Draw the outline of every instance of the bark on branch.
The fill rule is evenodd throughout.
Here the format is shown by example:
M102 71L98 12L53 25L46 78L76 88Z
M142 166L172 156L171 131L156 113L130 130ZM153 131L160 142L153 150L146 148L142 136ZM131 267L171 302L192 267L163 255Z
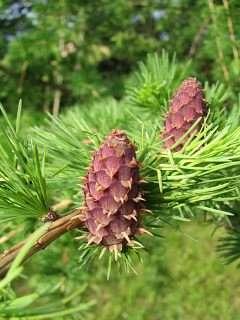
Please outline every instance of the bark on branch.
M39 239L36 243L30 250L26 256L24 260L25 261L40 250L44 249L54 241L67 232L74 229L82 227L81 210L75 210L74 212L55 221L50 225L46 233L42 236ZM19 252L26 241L23 241L2 253L0 256L0 278L2 278L7 272L11 264L16 257Z

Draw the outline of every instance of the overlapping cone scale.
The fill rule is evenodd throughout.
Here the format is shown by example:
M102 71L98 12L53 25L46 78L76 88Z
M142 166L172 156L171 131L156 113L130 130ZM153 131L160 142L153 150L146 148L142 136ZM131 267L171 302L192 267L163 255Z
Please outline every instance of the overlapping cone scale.
M142 208L142 195L140 191L139 169L139 165L136 159L135 149L124 132L114 130L106 139L99 149L94 153L91 165L85 180L84 185L85 207L84 206L85 225L89 233L88 238L89 243L101 244L111 250L116 250L121 251L126 245L130 245L139 228L139 219Z
M184 80L176 92L171 101L169 111L166 117L164 130L163 137L165 141L165 148L171 149L178 140L179 142L176 147L173 147L174 151L179 150L183 147L185 142L193 135L201 129L202 121L206 113L206 107L203 95L203 91L200 83L194 78L189 78Z

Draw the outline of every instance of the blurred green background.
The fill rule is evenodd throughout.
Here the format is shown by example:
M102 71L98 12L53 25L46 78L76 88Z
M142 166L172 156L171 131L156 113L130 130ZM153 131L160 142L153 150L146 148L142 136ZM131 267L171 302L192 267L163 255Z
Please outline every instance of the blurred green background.
M124 83L136 66L139 60L144 59L147 53L158 52L165 48L171 56L175 52L179 62L191 62L192 73L196 75L200 80L221 81L231 84L231 88L237 92L239 85L239 74L240 0L123 0L73 1L69 0L50 1L46 0L24 1L12 1L0 0L0 7L0 100L9 110L15 110L19 97L23 99L24 107L40 111L49 111L58 113L59 109L76 104L80 105L88 100L98 99L109 95L120 99L124 91Z
M125 85L139 61L144 60L148 52L160 52L164 49L171 55L176 54L178 62L184 64L188 63L192 74L200 80L212 82L219 81L224 82L231 90L233 96L237 98L240 82L239 54L240 50L240 0L88 0L58 0L12 1L0 0L0 100L9 113L15 113L19 99L22 98L25 112L24 119L26 127L41 123L47 111L56 115L74 105L80 108L109 96L118 99L123 98ZM97 304L88 315L89 319L110 320L173 320L177 319L192 320L240 320L240 304L239 295L240 274L235 265L225 266L214 249L217 237L225 232L221 228L212 236L213 227L203 223L188 223L180 230L164 229L165 240L153 240L151 253L144 257L144 265L137 265L138 275L113 274L110 280L106 281L106 274L97 264L88 271L74 270L69 282L76 288L76 272L79 272L79 285L83 279L87 284L85 298L95 299ZM46 252L33 258L33 263L27 266L27 272L37 272L30 285L52 283L63 274L70 274L78 253L74 250L62 253L59 259L61 249L52 246ZM55 262L47 275L45 261L50 262L50 256ZM68 245L69 237L59 240L62 245ZM17 290L24 293L26 289L20 283Z

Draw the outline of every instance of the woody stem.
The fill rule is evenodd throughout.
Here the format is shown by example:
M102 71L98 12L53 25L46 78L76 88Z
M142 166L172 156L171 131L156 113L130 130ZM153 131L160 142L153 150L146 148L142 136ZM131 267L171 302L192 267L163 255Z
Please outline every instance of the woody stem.
M51 224L45 234L43 234L28 252L24 259L24 262L39 251L46 248L48 246L55 240L64 234L71 230L78 228L82 226L81 211L78 209L67 215L51 223ZM12 263L27 240L26 241L22 241L4 252L0 256L0 278L4 276L7 272Z

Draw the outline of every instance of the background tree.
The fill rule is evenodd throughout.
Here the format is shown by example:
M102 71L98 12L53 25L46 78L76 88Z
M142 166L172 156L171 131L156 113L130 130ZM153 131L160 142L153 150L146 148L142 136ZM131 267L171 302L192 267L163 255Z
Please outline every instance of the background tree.
M146 54L155 51L160 51L164 48L171 53L177 52L179 61L192 61L192 72L202 79L217 80L221 77L227 83L232 83L231 90L237 90L238 86L239 35L240 31L239 22L239 1L193 1L189 0L175 1L142 0L137 2L117 0L113 2L108 0L94 1L79 1L75 2L63 0L58 2L37 0L33 2L29 1L2 1L0 21L1 25L1 62L0 66L1 92L1 100L10 108L17 104L19 97L23 99L26 107L58 113L60 105L67 106L105 96L114 95L117 99L122 96L125 79L134 68L137 61L143 59Z

